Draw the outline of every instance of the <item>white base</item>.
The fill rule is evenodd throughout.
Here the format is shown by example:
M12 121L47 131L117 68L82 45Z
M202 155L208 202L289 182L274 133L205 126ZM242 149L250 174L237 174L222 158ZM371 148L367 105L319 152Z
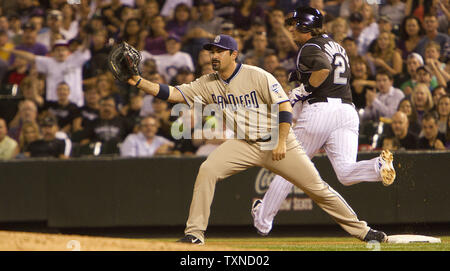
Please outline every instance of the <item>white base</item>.
M441 243L441 239L439 238L432 237L420 235L390 235L389 237L388 235L387 243L401 244L412 243Z

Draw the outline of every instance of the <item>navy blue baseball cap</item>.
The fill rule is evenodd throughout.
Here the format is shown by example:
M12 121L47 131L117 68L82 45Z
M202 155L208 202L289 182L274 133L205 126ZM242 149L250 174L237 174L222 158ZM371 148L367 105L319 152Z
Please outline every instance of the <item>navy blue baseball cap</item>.
M212 47L217 47L228 50L238 51L238 46L236 40L232 37L227 35L223 35L223 34L215 37L214 41L212 43L208 43L203 46L204 49L209 51L210 49L211 51Z

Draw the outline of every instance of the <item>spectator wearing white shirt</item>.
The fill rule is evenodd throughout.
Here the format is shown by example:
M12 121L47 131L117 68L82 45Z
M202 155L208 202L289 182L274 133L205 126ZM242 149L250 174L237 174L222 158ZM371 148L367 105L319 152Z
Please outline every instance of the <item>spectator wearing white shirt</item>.
M378 14L378 9L376 5L373 5L366 2L366 3L363 4L360 12L363 17L366 27L367 28L371 29L372 32L376 29L378 30L377 18L379 17Z
M7 125L5 120L1 118L0 119L0 160L4 159L6 160L14 158L19 152L19 150L18 143L7 135Z
M379 34L378 27L371 26L367 26L363 16L360 12L356 12L351 14L349 18L350 25L349 36L353 38L356 42L358 47L358 53L361 55L365 55L367 52L371 43L376 39Z
M148 115L156 113L153 107L153 102L155 99L155 97L151 95L145 95L143 99L143 102L140 113L140 117L144 117ZM165 84L164 78L158 73L157 72L153 72L148 75L149 76L144 78L147 78L152 82L159 84Z
M140 123L139 132L135 134L128 135L122 144L120 149L120 153L122 157L150 157L156 155L169 154L174 146L174 143L164 138L165 137L157 136L156 134L159 125L157 120L155 116L150 115L143 118Z
M406 4L400 0L388 0L388 3L382 6L380 10L380 15L384 16L388 16L392 21L392 24L398 28L401 24L404 18L406 13L405 12Z
M143 56L144 61L148 58L153 58L156 62L157 69L159 73L163 76L166 82L170 82L177 74L179 69L184 68L188 68L192 72L194 71L194 67L192 57L187 53L180 51L181 47L181 38L174 34L172 34L167 37L165 44L167 53L159 55L152 55L144 51Z
M397 110L399 102L405 97L404 93L399 89L393 87L393 77L389 72L385 71L379 71L376 76L376 87L379 92L377 93L374 91L368 89L366 93L366 105L362 118L364 120L380 121L380 117L391 118L392 116Z
M160 14L164 17L167 18L172 18L174 15L175 10L176 6L180 4L184 4L190 8L193 6L193 0L166 0L163 6L162 6Z
M193 72L187 68L185 67L179 69L177 74L173 79L171 82L172 85L177 85L188 84L194 81L195 80L195 76Z
M60 29L59 29L61 34L63 35L65 39L70 40L74 38L78 35L79 27L79 23L76 17L77 15L77 11L75 5L70 4L67 2L65 2L60 5L60 9L63 17Z
M79 107L83 106L84 102L82 87L82 65L91 58L90 51L86 49L86 42L77 50L71 54L69 50L67 41L63 40L56 40L51 53L52 56L37 56L31 53L25 51L12 49L11 52L28 60L28 61L35 62L37 71L46 75L46 101L57 101L58 99L56 91L57 85L61 82L66 82L71 91L69 98L70 102L74 103Z
M347 18L352 14L356 12L361 10L364 2L363 0L344 0L342 1L337 1L341 3L340 4L339 17L342 17Z
M82 65L89 60L91 56L90 51L85 48L79 49L69 55L68 42L61 40L55 42L52 52L53 57L41 56L36 56L36 65L37 71L46 74L46 101L57 101L58 99L56 91L58 83L63 81L67 83L71 90L69 100L80 107L84 105L84 98L82 88Z
M41 33L37 35L37 42L38 42L46 46L46 47L49 51L52 47L52 41L55 40L55 36L57 37L62 34L60 31L63 21L63 16L61 11L57 10L52 10L48 13L47 17L47 21L48 31Z

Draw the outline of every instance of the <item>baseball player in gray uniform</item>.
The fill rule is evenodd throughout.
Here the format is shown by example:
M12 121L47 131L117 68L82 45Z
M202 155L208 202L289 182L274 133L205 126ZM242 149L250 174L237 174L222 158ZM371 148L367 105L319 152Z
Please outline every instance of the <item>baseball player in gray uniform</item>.
M192 107L197 100L201 105L215 104L221 108L225 118L233 118L236 110L253 110L265 105L278 105L278 111L269 113L275 114L277 121L275 125L278 139L271 150L265 150L263 145L267 143L266 135L252 140L247 128L238 126L256 127L261 131L271 129L269 125L272 115L267 117L267 122L252 118L247 118L244 123L235 123L236 129L229 127L235 131L239 130L246 131L245 138L229 139L215 149L201 165L195 183L188 219L186 224L185 235L179 242L195 244L204 244L205 239L204 234L207 228L215 187L217 182L246 169L255 166L264 167L278 174L304 191L346 231L351 235L361 240L368 241L375 240L383 243L386 239L386 234L369 228L366 222L359 220L354 212L341 196L323 181L309 158L302 149L296 139L291 128L292 118L292 108L288 98L281 86L272 75L257 67L237 63L236 59L238 55L237 44L232 37L225 35L220 35L215 37L214 42L204 45L205 49L209 51L213 68L216 72L201 77L191 83L174 87L163 84L157 84L144 79L137 75L133 75L127 82L150 94L173 103L185 103Z
M348 58L344 49L336 42L322 32L322 15L316 8L304 7L297 9L287 21L294 38L301 46L298 53L296 72L291 74L290 79L301 83L300 87L292 90L289 96L295 112L300 112L296 117L296 123L293 129L306 154L311 158L322 148L324 148L340 182L347 186L362 182L381 182L386 186L392 184L395 178L395 171L393 167L393 155L385 149L378 158L357 162L359 118L353 104L349 82L351 72ZM276 176L271 183L268 190L262 200L255 200L252 205L252 215L254 219L254 224L259 234L266 235L270 232L273 220L282 203L291 191L293 186L281 176Z

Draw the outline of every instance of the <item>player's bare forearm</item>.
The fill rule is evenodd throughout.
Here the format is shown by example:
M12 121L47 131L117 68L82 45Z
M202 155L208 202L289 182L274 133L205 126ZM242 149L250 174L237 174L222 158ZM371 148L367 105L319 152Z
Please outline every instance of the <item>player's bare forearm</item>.
M280 142L286 144L288 133L289 135L289 129L290 131L291 124L283 122L279 124L279 138Z
M277 146L272 152L272 159L276 161L277 161L281 160L285 158L286 150L286 143L289 132L290 131L291 123L284 122L280 122L279 125L278 134L279 132L278 138L278 142ZM283 111L292 113L292 108L289 102L284 102L279 105L279 112Z
M160 85L152 82L143 78L139 76L134 76L128 80L129 84L135 86L139 79L141 79L141 81L138 86L138 88L142 90L146 93L153 96L157 96L160 90ZM168 98L167 101L171 103L185 103L185 101L181 93L173 87L169 85L169 89L170 93Z
M276 147L272 151L272 160L277 161L281 160L285 158L286 150L286 142L289 131L291 125L288 123L280 123L279 126L279 134L278 143Z
M326 79L328 76L330 72L330 70L328 69L320 69L322 70L314 71L312 72L310 77L309 80L309 84L313 87L317 87L321 85Z

